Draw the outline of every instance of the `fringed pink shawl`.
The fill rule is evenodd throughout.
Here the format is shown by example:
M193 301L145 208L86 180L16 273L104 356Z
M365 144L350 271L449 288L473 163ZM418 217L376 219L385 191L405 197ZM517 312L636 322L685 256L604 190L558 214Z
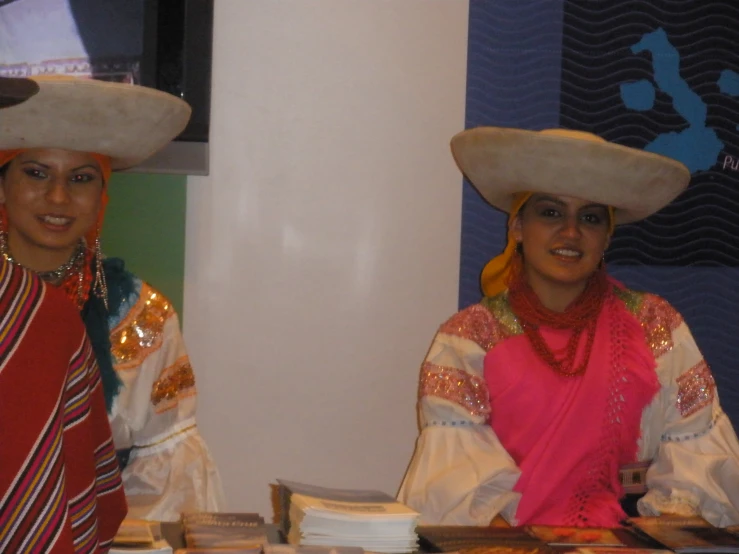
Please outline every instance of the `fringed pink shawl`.
M618 479L619 466L636 461L642 412L659 389L654 357L647 344L641 325L611 290L600 315L590 361L584 375L569 377L558 374L537 356L525 335L521 334L502 341L487 353L484 362L484 375L490 394L491 426L522 472L515 489L523 494L516 515L519 524L540 524L565 526L616 527L624 516L618 500L624 493ZM566 345L570 330L541 329L542 335L555 352ZM583 356L584 337L577 356ZM622 286L613 280L613 287Z

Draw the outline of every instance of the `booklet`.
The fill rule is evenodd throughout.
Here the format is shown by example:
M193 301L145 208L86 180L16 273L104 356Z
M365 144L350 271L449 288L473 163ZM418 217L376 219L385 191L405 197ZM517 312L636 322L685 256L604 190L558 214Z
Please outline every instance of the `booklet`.
M176 554L261 554L262 549L259 545L253 548L231 548L227 547L223 548L219 547L207 548L179 548L173 552Z
M522 527L488 527L466 526L418 526L417 531L422 551L431 553L440 552L463 552L467 554L502 554L506 552L513 554L545 554L553 551L542 541Z
M644 548L630 547L608 547L593 546L589 547L577 547L573 552L577 554L674 554L673 551L665 549Z
M116 546L132 548L133 547L144 547L149 546L162 539L160 523L146 520L125 518L119 527L113 540L113 545Z
M261 551L263 545L268 542L263 517L256 513L227 513L205 512L189 512L182 514L181 518L186 547L191 548L234 548L246 551Z
M160 539L148 545L113 546L108 552L108 554L170 554L174 553L172 548L166 540Z
M582 528L557 526L531 525L526 528L535 536L547 544L554 546L566 546L595 545L602 546L621 547L625 546L624 542L618 537L612 529L602 528Z
M739 537L725 529L717 528L704 519L698 516L689 517L679 516L664 515L652 517L648 516L628 518L628 522L636 532L641 533L653 539L667 548L680 554L700 553L719 554L730 554L739 553Z

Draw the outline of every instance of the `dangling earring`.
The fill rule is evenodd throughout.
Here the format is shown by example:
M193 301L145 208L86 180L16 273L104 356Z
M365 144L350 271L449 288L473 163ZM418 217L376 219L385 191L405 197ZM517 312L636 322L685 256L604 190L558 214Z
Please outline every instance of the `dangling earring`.
M94 248L95 262L95 281L93 287L93 292L98 298L102 299L107 312L109 310L108 301L108 291L102 261L102 256L100 236L100 232L99 229L96 235Z

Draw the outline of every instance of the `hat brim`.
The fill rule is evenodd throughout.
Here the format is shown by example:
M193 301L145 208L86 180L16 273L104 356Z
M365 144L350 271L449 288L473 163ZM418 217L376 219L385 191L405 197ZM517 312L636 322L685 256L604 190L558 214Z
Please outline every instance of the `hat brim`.
M120 83L104 82L97 79L61 78L33 78L40 90L26 101L4 110L0 116L0 150L39 148L53 148L96 153L110 156L112 169L130 168L137 165L163 148L185 128L192 110L185 101L170 94L146 87Z
M39 92L39 87L37 83L30 79L18 78L0 77L0 108L5 108L19 104L27 100Z
M513 196L521 191L574 197L614 207L616 223L621 224L640 220L656 212L676 198L689 184L690 172L684 164L667 157L604 141L588 140L519 129L491 127L480 127L464 131L454 136L451 142L452 153L459 168L484 198L498 209L509 212Z

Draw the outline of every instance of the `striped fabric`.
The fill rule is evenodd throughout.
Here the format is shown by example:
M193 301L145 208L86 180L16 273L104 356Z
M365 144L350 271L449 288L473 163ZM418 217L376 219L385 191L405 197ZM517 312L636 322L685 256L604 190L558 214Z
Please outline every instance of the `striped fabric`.
M36 277L3 261L0 265L0 422L2 453L0 464L0 552L27 553L93 553L107 551L117 528L127 512L96 364L77 312L60 291L47 287Z

